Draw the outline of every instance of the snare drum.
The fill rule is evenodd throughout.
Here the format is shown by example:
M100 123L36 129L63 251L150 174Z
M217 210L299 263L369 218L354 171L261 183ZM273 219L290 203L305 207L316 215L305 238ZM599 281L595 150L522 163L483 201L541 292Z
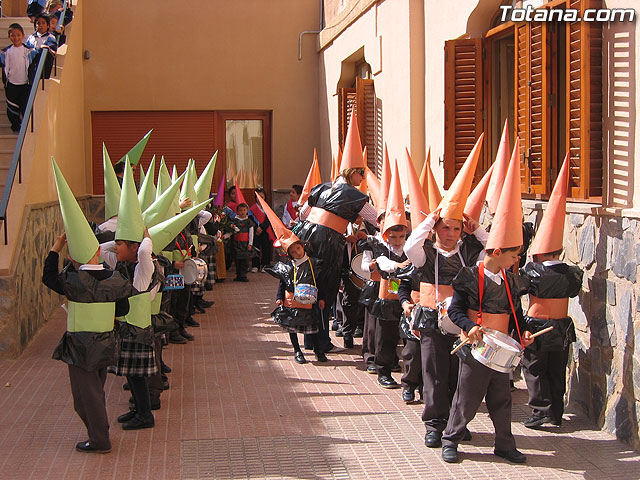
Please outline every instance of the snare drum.
M456 325L448 316L448 309L451 303L452 297L447 297L441 302L437 303L438 317L438 326L443 335L453 335L458 336L461 332L461 328Z
M173 274L171 275L167 275L165 282L164 290L175 290L184 288L184 276L177 274Z
M184 281L185 285L190 285L196 282L198 279L199 274L198 265L192 258L184 259L184 266L180 270L180 274L184 277Z
M482 328L483 339L472 347L471 351L473 356L477 361L494 370L503 373L511 373L519 363L524 351L521 345L511 337L499 331L488 328Z
M362 269L362 263L363 253L359 253L354 256L351 261L350 266L351 269L350 278L353 283L360 288L364 287L366 281L370 280L371 276L371 272Z
M207 276L208 270L207 263L202 259L198 258L194 258L193 261L196 265L198 273L197 278L195 283L202 283L205 279Z
M312 304L316 303L318 294L318 289L314 285L308 284L304 284L300 283L295 285L294 290L294 300L302 304Z

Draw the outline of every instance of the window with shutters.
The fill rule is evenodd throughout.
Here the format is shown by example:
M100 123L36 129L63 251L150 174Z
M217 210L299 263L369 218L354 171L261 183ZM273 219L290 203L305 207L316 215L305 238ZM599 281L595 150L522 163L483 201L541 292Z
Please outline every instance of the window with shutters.
M522 195L529 198L548 198L566 151L570 156L570 196L576 200L601 201L603 185L602 93L602 24L594 22L551 22L509 22L492 28L482 38L452 40L445 43L445 180L448 185L464 161L480 132L485 132L484 157L478 168L477 179L486 171L494 159L505 118L509 118L511 146L516 134L520 139ZM555 0L538 8L573 8L581 10L602 7L602 0ZM513 69L512 82L508 73L511 64ZM507 55L513 55L511 62L505 62Z

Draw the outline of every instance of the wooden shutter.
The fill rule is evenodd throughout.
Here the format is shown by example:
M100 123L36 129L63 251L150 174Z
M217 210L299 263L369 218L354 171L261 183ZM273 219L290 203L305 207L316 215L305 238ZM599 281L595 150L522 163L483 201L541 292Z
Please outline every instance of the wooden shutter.
M567 138L567 143L570 154L570 196L574 198L587 199L602 196L603 170L602 111L602 22L569 22L567 26ZM569 0L569 7L579 9L582 15L586 8L602 8L602 0Z
M445 41L445 134L444 167L445 188L448 188L470 152L483 129L483 100L482 87L483 83L482 60L482 39L458 39Z
M376 97L373 79L365 79L357 78L356 85L357 108L359 127L361 137L362 145L367 147L367 166L374 172L376 172Z
M344 144L352 111L356 106L357 100L355 88L340 88L339 93L339 144L341 149L344 149Z

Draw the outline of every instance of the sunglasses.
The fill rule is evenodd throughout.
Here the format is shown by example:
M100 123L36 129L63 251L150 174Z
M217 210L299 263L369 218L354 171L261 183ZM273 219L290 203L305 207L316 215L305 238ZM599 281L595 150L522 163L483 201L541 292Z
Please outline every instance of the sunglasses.
M363 169L355 169L355 172L363 176L364 176L365 172L365 170Z

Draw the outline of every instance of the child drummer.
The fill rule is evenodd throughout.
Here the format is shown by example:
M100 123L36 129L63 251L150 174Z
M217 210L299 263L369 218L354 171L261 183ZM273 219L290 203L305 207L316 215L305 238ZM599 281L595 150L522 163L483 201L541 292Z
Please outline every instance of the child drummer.
M529 404L533 409L532 416L524 422L525 427L533 428L549 423L560 426L564 410L564 395L566 388L566 371L569 344L576 340L572 319L568 315L568 299L577 295L581 290L583 271L576 266L570 266L558 260L562 251L568 181L568 158L565 158L536 236L531 249L534 261L529 263L521 270L521 275L529 279L529 308L525 319L528 330L534 333L551 326L553 330L536 338L535 342L525 349L523 361L524 375L529 393Z
M519 139L516 143L486 246L486 257L474 267L465 266L453 280L454 295L448 313L450 319L464 331L472 343L480 342L483 337L482 328L490 328L507 335L514 329L517 333L517 339L524 348L532 343L531 332L525 331L519 296L526 294L527 286L524 280L507 270L518 260L522 244L522 215L520 191ZM442 457L445 462L458 463L457 445L464 437L467 425L474 418L484 397L496 433L494 454L514 463L525 463L526 457L516 449L515 439L511 431L511 398L509 375L489 368L468 354L460 367L457 387L446 428L442 437Z
M321 274L319 260L307 256L304 245L294 233L287 229L277 215L260 195L256 195L257 199L271 223L281 248L286 251L290 261L286 263L279 262L273 267L265 270L280 280L276 301L277 307L272 313L272 319L289 333L294 352L295 363L304 364L306 360L299 344L297 333L306 334L311 341L316 358L320 362L328 362L327 358L321 347L318 333L322 323L321 312L325 305L321 285L317 280ZM307 284L310 290L315 290L315 298L296 298L296 287ZM314 292L307 292L307 296L311 297Z

